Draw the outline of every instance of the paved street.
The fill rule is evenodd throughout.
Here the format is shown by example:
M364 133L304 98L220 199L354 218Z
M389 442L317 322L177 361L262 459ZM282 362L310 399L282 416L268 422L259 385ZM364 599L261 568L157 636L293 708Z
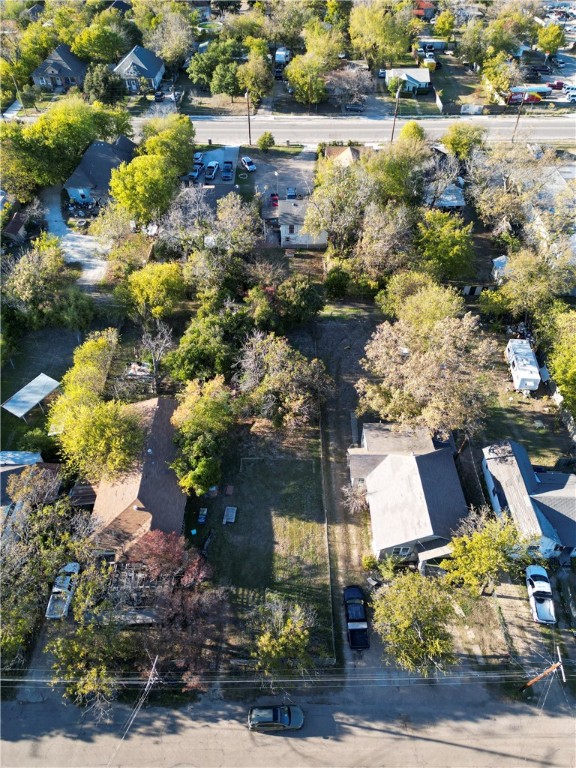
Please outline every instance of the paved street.
M252 135L254 143L264 131L270 131L279 145L289 141L302 144L316 144L322 141L346 141L350 139L364 143L389 141L392 127L392 118L373 119L366 117L318 118L313 115L305 117L273 118L264 116L252 118ZM576 142L576 123L575 114L563 117L536 118L521 115L515 141L557 141ZM468 118L428 118L419 121L430 138L439 138L451 124L469 121L486 129L489 141L510 141L513 133L516 117L493 116ZM229 143L248 142L247 118L213 118L205 119L192 117L198 142L206 144L210 138L214 143ZM406 120L397 120L396 136Z
M143 708L125 741L119 739L129 709L117 706L113 722L95 724L89 715L82 719L74 706L64 707L52 693L42 703L4 703L2 708L3 738L1 765L5 768L93 768L101 766L147 768L191 767L206 768L303 768L308 766L345 767L400 766L404 768L515 768L522 766L572 768L576 763L574 720L565 695L557 681L544 702L545 684L535 691L531 703L510 701L501 697L492 685L486 688L477 681L448 684L391 685L393 681L376 670L364 669L351 673L345 688L291 696L306 710L304 730L284 735L250 733L245 726L248 703L232 702L206 697L203 701L179 710Z

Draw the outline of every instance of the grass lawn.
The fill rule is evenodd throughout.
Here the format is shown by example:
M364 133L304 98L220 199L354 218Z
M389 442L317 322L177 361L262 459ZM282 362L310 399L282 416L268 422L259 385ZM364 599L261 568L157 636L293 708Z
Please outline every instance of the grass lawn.
M514 391L508 379L508 367L502 358L496 361L494 369L495 385L495 396L491 405L485 428L475 442L484 445L500 440L513 439L525 446L533 464L550 467L554 467L558 459L569 454L571 443L568 435L560 420L556 407L552 400L540 391L528 398ZM503 351L506 339L498 338Z
M208 551L208 559L214 566L217 579L223 585L230 587L241 633L250 609L264 598L267 591L281 594L285 599L312 607L318 615L313 651L315 656L333 656L331 605L327 545L317 440L310 440L304 452L309 455L301 458L290 456L273 457L269 449L263 457L240 457L240 470L232 480L235 488L231 496L200 500L197 506L208 506L207 527L198 526L196 514L192 519L197 534L191 538L202 545L210 528L212 535ZM232 525L222 525L224 509L228 504L238 507L236 522Z
M72 364L72 354L75 347L82 341L78 332L62 328L48 328L28 333L20 339L16 351L2 369L2 396L3 402L42 372L58 381ZM36 407L27 417L28 425L22 420L2 409L1 414L1 446L3 450L16 450L21 438L28 430L43 425L45 418L40 408Z

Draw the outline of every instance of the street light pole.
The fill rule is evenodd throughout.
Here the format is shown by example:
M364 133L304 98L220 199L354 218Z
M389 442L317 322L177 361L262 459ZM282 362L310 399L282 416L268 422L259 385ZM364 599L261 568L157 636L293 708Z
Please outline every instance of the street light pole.
M397 116L399 104L399 100L400 94L402 87L402 83L398 88L396 93L395 108L390 143L394 142L393 141L394 135Z
M247 111L248 129L249 145L251 146L252 142L251 137L251 130L250 107L250 95L248 90L246 90L245 95L245 96L247 103Z
M274 174L276 178L276 193L278 196L278 186L279 182L278 177L278 172L276 171L274 171Z

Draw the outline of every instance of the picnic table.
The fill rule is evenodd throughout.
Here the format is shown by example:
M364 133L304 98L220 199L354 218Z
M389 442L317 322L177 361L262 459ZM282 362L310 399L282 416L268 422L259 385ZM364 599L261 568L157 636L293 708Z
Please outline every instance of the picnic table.
M233 506L227 506L224 512L223 525L229 524L233 524L235 522L237 511L237 507Z

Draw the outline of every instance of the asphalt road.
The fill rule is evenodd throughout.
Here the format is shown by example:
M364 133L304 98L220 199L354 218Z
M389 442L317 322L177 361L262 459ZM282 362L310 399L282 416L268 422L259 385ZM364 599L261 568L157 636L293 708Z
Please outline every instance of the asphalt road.
M279 145L289 141L300 144L317 144L322 141L346 141L350 139L364 143L390 141L393 120L389 118L373 119L366 117L318 118L313 116L286 118L277 118L256 115L251 121L253 143L264 131L270 131ZM535 118L521 115L515 141L576 142L576 114L562 117ZM511 141L516 118L499 116L485 117L478 116L471 118L424 118L419 121L430 138L439 138L451 124L469 121L486 129L488 141ZM248 133L247 118L192 118L196 131L197 140L201 143L207 143L210 138L215 143L248 144ZM397 120L395 136L406 120Z
M456 684L427 683L394 685L391 679L354 678L353 670L345 687L291 695L305 710L306 721L302 731L285 734L258 734L246 730L246 714L258 694L242 703L207 697L201 702L181 709L142 708L125 740L121 740L122 726L129 713L126 707L116 707L113 722L95 723L90 713L82 717L74 706L65 707L50 693L44 702L3 702L2 768L188 768L302 768L324 766L328 768L393 766L399 768L572 768L576 763L576 746L573 713L565 693L556 688L547 697L545 683L533 695L532 702L505 700L497 690L473 680Z

